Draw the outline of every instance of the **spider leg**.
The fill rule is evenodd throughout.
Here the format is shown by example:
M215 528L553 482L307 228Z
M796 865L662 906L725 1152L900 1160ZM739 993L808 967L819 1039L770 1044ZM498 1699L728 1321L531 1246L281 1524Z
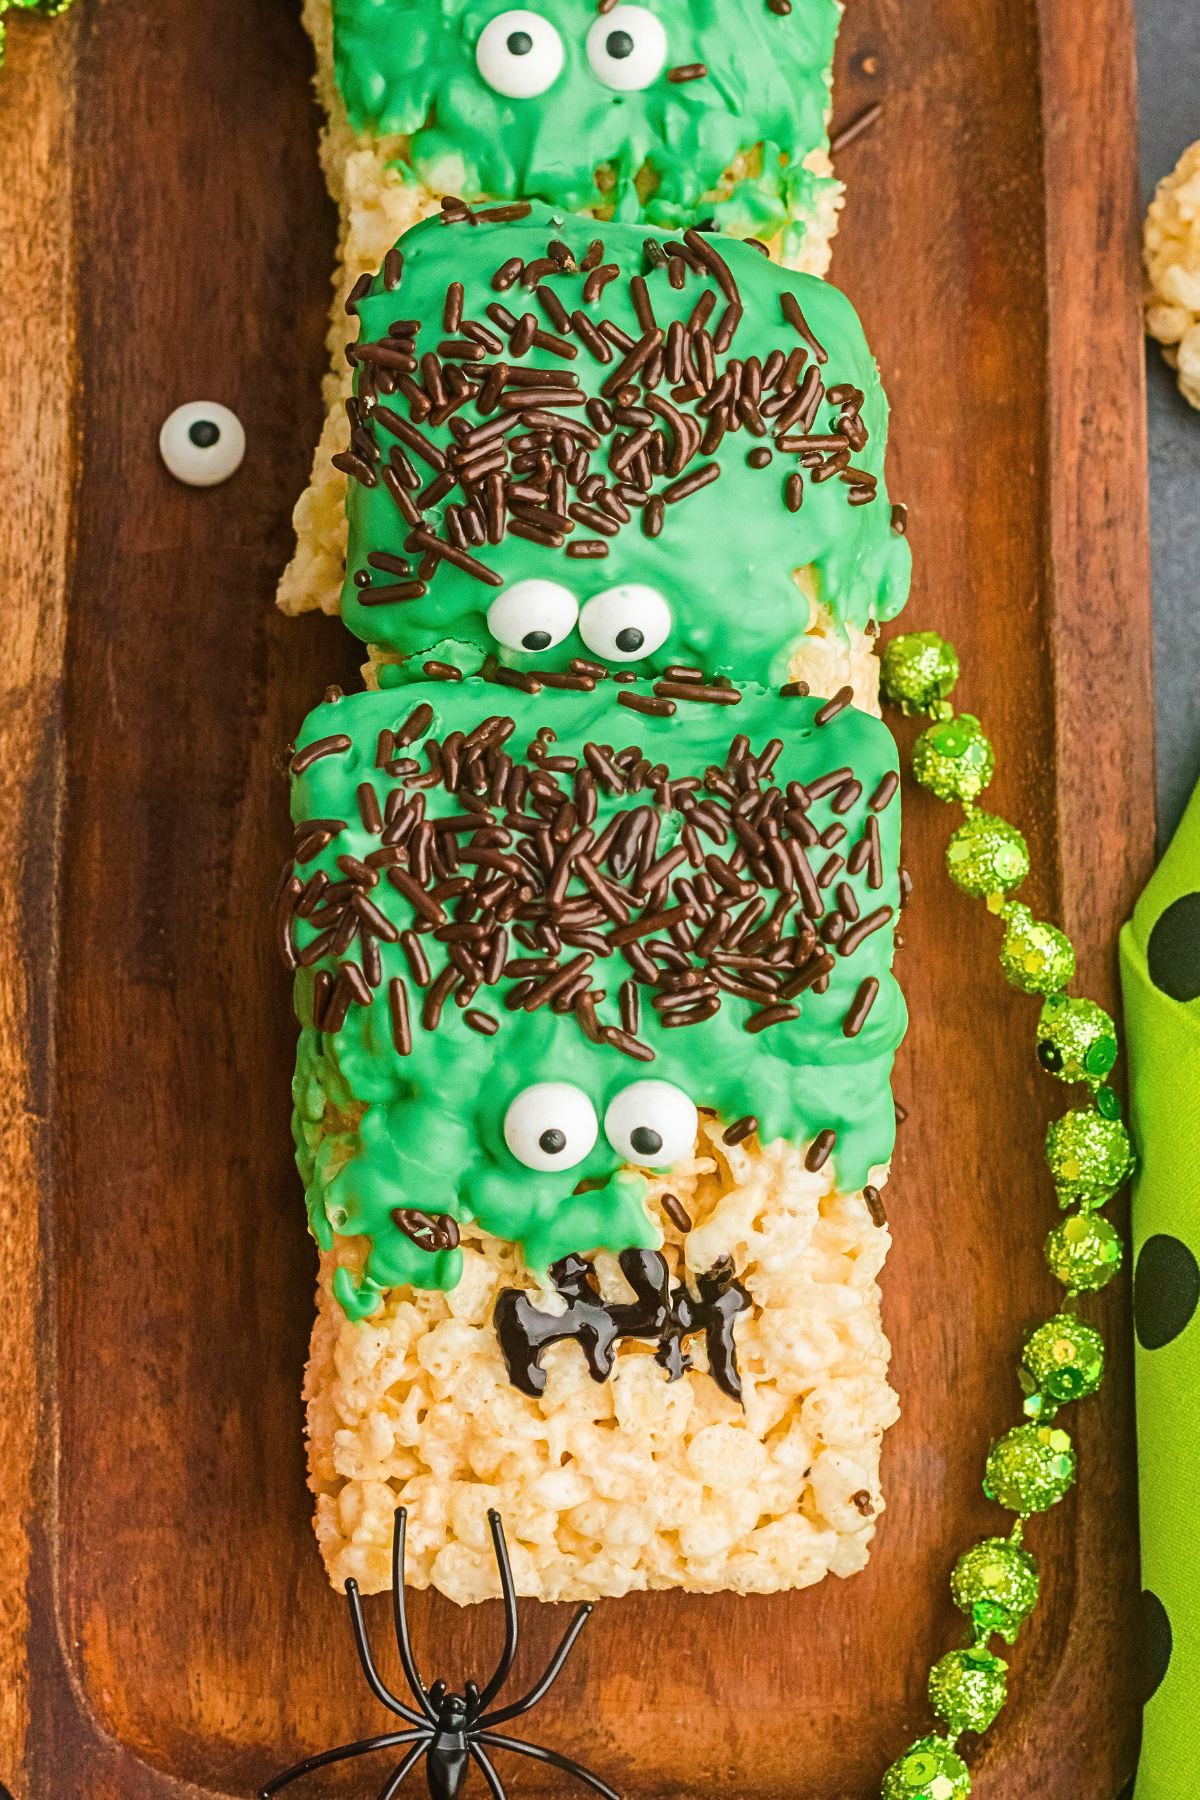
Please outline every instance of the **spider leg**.
M490 1509L488 1516L505 1607L505 1639L499 1662L491 1678L480 1693L477 1704L479 1712L483 1712L499 1692L511 1669L516 1652L518 1637L518 1620L515 1588L500 1515L495 1509Z
M489 1726L504 1722L536 1706L556 1680L574 1644L593 1609L590 1604L584 1604L575 1615L563 1639L541 1678L529 1692L520 1699L486 1716L479 1721L482 1726Z
M469 1741L468 1746L471 1755L483 1774L494 1800L508 1800L496 1769L484 1752L474 1741Z
M437 1716L416 1666L408 1630L404 1583L404 1559L406 1528L406 1508L400 1506L395 1511L392 1559L392 1605L396 1639L400 1652L403 1670L409 1686L421 1709L430 1720L436 1720Z
M378 1800L393 1800L407 1776L419 1758L425 1751L426 1746L424 1742L418 1744L408 1754L389 1778L380 1792Z
M478 1741L490 1748L507 1750L545 1762L573 1777L609 1800L620 1800L620 1796L597 1776L575 1761L545 1747L486 1732L480 1732Z
M423 1733L406 1732L386 1734L347 1744L302 1760L272 1780L259 1790L258 1800L269 1800L291 1783L323 1767L380 1749L390 1748L411 1742Z
M346 1582L346 1593L349 1604L356 1647L366 1680L376 1698L387 1708L410 1723L421 1726L425 1725L425 1719L395 1697L384 1683L374 1663L367 1634L358 1584L353 1577Z

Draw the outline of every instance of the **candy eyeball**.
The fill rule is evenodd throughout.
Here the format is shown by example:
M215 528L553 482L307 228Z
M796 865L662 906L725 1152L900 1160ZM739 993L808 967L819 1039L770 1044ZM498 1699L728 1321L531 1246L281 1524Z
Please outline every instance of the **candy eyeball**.
M504 11L489 22L481 34L476 47L476 62L483 80L495 91L507 97L521 99L538 96L550 88L561 73L564 61L563 43L556 28L541 14L522 9Z
M520 1092L510 1104L505 1115L503 1129L506 1144L516 1159L529 1169L546 1172L570 1170L583 1161L598 1140L598 1122L592 1102L581 1089L569 1083L552 1081L533 1084Z
M242 464L246 447L245 432L240 420L229 408L214 402L190 402L171 412L161 429L159 439L160 454L169 472L182 483L198 487L216 486L231 477Z
M640 1166L663 1169L677 1162L693 1149L698 1131L697 1107L682 1089L664 1080L650 1079L633 1083L615 1096L606 1110L604 1122L605 1134L611 1146L624 1160Z
M667 36L659 17L643 6L622 4L597 18L589 30L586 45L589 62L598 80L614 90L629 92L646 88L658 77L667 59Z
M487 617L489 631L499 644L510 650L537 653L561 643L577 626L579 615L578 602L569 589L559 583L532 577L514 584L502 592L489 606Z
M579 616L579 630L585 644L594 654L608 661L629 662L643 658L658 650L670 634L673 619L668 605L659 590L640 584L626 584L605 590L586 602Z

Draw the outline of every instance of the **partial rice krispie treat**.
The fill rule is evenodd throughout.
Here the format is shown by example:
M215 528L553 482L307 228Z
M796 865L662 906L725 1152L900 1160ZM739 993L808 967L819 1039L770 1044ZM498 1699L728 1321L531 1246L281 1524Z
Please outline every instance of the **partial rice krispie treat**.
M492 1591L481 1532L488 1504L501 1504L522 1589L551 1598L669 1585L766 1591L861 1567L879 1506L878 1439L894 1415L875 1279L888 1243L879 1193L895 1139L889 1074L907 1015L891 967L900 886L896 748L884 725L845 703L679 679L670 697L641 684L531 693L505 687L498 679L416 684L327 701L306 720L292 760L295 851L279 895L278 930L302 1026L295 1084L297 1154L323 1271L307 1396L319 1535L332 1579L387 1585L387 1525L396 1502L409 1507L410 1571L463 1601Z
M438 208L443 195L543 198L564 210L636 219L673 227L704 221L737 236L756 236L793 268L824 274L842 198L827 151L831 71L841 0L798 0L784 13L759 0L658 0L653 8L621 5L619 18L598 14L594 0L559 0L552 16L459 0L305 0L304 19L316 47L318 96L327 117L321 160L342 221L329 342L332 370L325 383L327 415L310 482L296 509L297 550L280 584L279 603L286 612L335 611L345 558L344 477L330 460L349 443L343 404L350 394L346 301L359 277L376 269L403 231ZM507 47L513 38L527 48L517 57Z
M351 449L337 460L349 474L349 564L341 605L348 628L375 648L380 686L421 678L432 661L472 675L491 662L560 686L579 659L660 674L679 664L768 685L799 679L826 695L850 684L860 705L874 705L873 631L904 606L912 567L902 509L889 504L884 472L888 410L878 371L852 306L829 284L787 272L738 240L569 218L523 203L415 226L359 294Z
M394 1289L371 1320L351 1322L332 1293L334 1270L361 1271L363 1242L343 1239L322 1257L312 1355L305 1383L316 1533L330 1579L341 1590L352 1576L366 1593L388 1588L394 1506L409 1506L406 1578L463 1604L499 1593L485 1522L488 1506L503 1514L520 1592L546 1600L589 1599L652 1587L767 1592L853 1574L864 1566L884 1502L878 1474L883 1433L897 1418L877 1280L891 1241L880 1202L836 1191L830 1167L810 1172L802 1148L780 1140L764 1150L753 1136L732 1147L718 1118L703 1113L695 1153L648 1183L647 1206L662 1232L665 1262L675 1283L726 1259L737 1263L752 1307L736 1328L741 1408L697 1366L669 1385L648 1344L623 1343L608 1382L594 1382L576 1345L561 1343L545 1352L546 1391L536 1399L512 1387L491 1324L497 1298L503 1290L534 1285L510 1246L465 1228L461 1280L448 1292ZM613 1258L596 1258L598 1285L611 1298L630 1295ZM694 1225L686 1235L676 1223L679 1206Z
M1167 363L1178 372L1178 386L1190 404L1200 409L1200 142L1185 151L1174 171L1160 182L1146 221L1144 251L1146 278L1146 320L1148 333L1162 344Z

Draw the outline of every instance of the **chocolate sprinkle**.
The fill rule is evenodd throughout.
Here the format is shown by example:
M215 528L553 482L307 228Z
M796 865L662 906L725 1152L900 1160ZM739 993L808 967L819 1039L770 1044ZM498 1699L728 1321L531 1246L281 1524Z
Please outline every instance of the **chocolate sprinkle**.
M880 984L877 978L871 977L864 980L859 988L843 1022L843 1034L848 1038L856 1037L864 1025L879 992Z
M687 1234L693 1229L693 1221L677 1196L671 1193L665 1193L659 1196L659 1203L668 1220L682 1233Z
M343 752L351 747L351 739L342 733L317 740L292 756L289 766L293 775L301 775L317 761L326 756Z
M819 1133L810 1146L805 1157L805 1167L811 1172L818 1172L827 1162L836 1144L836 1132L827 1128Z
M826 725L854 701L854 689L850 686L844 686L820 707L814 716L814 722L818 727Z
M866 132L878 121L883 111L882 102L875 102L862 110L843 126L834 131L831 136L829 147L831 154L837 154Z
M883 1201L878 1189L871 1185L863 1187L862 1194L873 1224L877 1227L883 1227L887 1222L887 1216Z
M456 1220L449 1214L430 1214L418 1208L394 1208L391 1214L394 1223L418 1248L431 1253L446 1252L459 1247L460 1233Z

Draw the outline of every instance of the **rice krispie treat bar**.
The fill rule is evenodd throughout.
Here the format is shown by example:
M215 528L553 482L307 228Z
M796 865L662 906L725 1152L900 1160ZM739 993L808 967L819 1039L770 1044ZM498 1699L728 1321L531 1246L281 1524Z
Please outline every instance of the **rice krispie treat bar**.
M409 1508L408 1578L465 1602L495 1592L485 1509L502 1510L520 1591L550 1599L612 1595L650 1586L766 1592L861 1568L880 1509L879 1440L896 1415L876 1281L889 1242L880 1194L895 1136L889 1074L906 1015L890 966L900 894L896 748L881 722L839 700L678 677L617 683L602 669L573 691L506 685L502 668L490 680L428 681L326 701L306 721L292 758L295 853L279 895L278 930L302 1027L295 1089L297 1149L322 1266L307 1397L318 1538L333 1582L387 1587L392 1508Z
M350 560L341 600L346 625L372 646L381 685L422 678L433 663L470 675L492 663L561 687L580 658L662 674L677 663L770 685L799 679L826 696L850 685L860 707L875 707L874 631L906 602L911 565L902 509L889 504L884 471L888 411L877 368L851 304L829 284L784 270L742 241L566 217L537 202L474 211L465 206L411 230L357 295L356 394L348 404L350 447L337 461L349 477Z
M1200 408L1200 142L1185 151L1174 171L1160 182L1146 222L1144 250L1147 330L1162 345L1167 362L1177 371L1179 389L1192 405Z
M362 274L375 270L400 235L452 193L469 199L539 197L560 209L676 227L697 223L762 242L795 268L824 274L843 193L830 164L828 142L831 71L841 0L665 0L598 10L594 0L557 0L554 9L514 9L490 0L305 0L304 17L317 51L317 91L327 117L321 159L342 219L326 393L327 416L309 487L296 506L297 550L278 591L284 611L335 610L345 559L344 478L331 459L348 445L345 301Z

